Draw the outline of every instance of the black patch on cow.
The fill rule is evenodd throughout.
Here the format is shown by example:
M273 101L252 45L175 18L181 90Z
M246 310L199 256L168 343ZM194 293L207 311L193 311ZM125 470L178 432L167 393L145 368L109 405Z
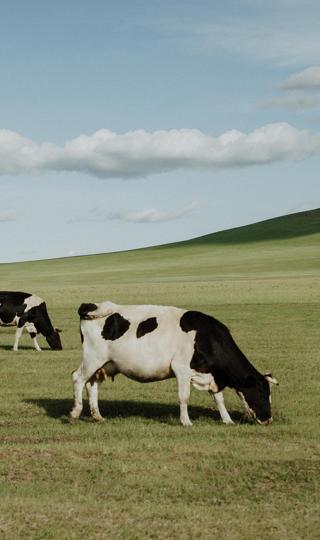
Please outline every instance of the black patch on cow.
M188 311L181 317L180 324L181 329L185 332L196 331L194 351L190 366L197 371L206 373L211 372L220 391L226 386L235 387L230 377L233 369L227 370L228 361L227 356L230 356L230 348L228 345L230 334L227 327L211 316L195 311Z
M10 304L13 306L18 306L22 304L23 304L25 299L30 297L33 294L23 292L13 291L0 291L0 304L6 304L4 303Z
M33 323L36 328L37 332L45 336L47 342L52 350L62 350L62 345L59 333L54 328L49 317L47 310L46 303L42 301L38 306L34 306L22 315L19 324L29 322Z
M24 302L27 297L33 296L29 293L27 293L12 291L0 291L0 319L3 324L10 324L14 320L15 316L20 317L23 313L27 305Z
M83 345L84 339L84 337L81 329L80 327L80 332L81 342Z
M115 340L120 338L128 329L130 325L130 322L118 313L115 313L107 317L103 329L101 333L102 337L107 340Z
M203 313L195 311L188 311L181 317L180 324L181 329L185 332L196 331L194 354L191 363L191 367L196 370L202 372L211 372L215 379L220 391L225 386L230 386L236 388L241 384L245 384L247 377L256 371L237 346L232 337L227 327L219 321L213 317Z
M227 386L234 388L243 393L249 406L254 410L259 420L263 421L271 417L268 384L263 376L253 366L239 348L233 339L228 328L214 317L195 311L189 311L184 313L180 320L180 327L185 332L195 331L194 353L189 367L198 371L212 374L220 391Z
M37 334L34 332L30 332L29 334L31 338L35 338Z
M157 320L156 317L152 317L150 318L149 318L144 321L140 322L137 328L136 335L137 338L141 338L143 336L148 333L150 333L155 330L158 326Z
M82 303L79 308L78 311L78 313L81 319L88 319L88 313L96 310L98 306L96 304L90 303Z

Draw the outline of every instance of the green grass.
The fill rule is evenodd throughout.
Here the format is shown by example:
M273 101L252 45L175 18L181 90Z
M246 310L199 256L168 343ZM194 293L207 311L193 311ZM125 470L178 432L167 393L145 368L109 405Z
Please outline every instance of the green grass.
M48 351L44 338L38 338L45 351L36 354L31 348L31 340L24 335L19 353L12 353L13 329L0 329L1 408L0 413L0 538L186 539L219 537L223 539L314 539L320 537L319 487L320 429L319 424L320 214L318 210L285 217L240 229L178 244L128 252L46 261L0 265L1 289L24 290L36 293L46 298L52 321L64 330L62 335L64 350L59 352ZM71 371L82 361L77 308L82 301L100 301L105 298L120 303L155 303L177 305L211 313L229 326L237 342L257 368L263 371L271 370L281 383L273 392L274 423L269 426L257 426L245 420L239 400L231 389L225 392L226 403L236 426L223 426L213 403L205 393L192 390L189 410L193 428L183 428L180 424L175 380L143 385L121 377L101 387L101 411L107 419L104 424L94 424L88 417L87 402L83 418L73 426L67 421L72 401Z

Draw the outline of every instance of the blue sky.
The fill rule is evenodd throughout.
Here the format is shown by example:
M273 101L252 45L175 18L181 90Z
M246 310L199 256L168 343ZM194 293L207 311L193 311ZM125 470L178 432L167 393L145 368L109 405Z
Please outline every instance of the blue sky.
M284 214L320 206L319 168L320 162L320 43L318 26L320 5L316 0L305 0L170 1L34 1L11 0L0 7L0 218L1 262L37 259L120 250L180 240Z

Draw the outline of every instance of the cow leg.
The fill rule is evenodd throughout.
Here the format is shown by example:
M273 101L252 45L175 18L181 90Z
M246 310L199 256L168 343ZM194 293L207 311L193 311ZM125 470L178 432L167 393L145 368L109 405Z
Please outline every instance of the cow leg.
M72 373L73 386L74 392L74 406L70 414L71 418L75 420L79 418L82 411L83 405L82 393L86 380L82 376L82 371L81 366Z
M178 386L178 391L180 406L180 419L181 423L185 426L192 426L188 413L188 403L190 395L190 387L191 377L192 373L190 369L182 365L177 362L173 361L171 365L173 371L176 377Z
M19 341L23 332L24 326L18 327L20 326L17 326L15 334L15 337L13 349L14 351L18 351L18 347Z
M86 389L89 401L90 412L93 419L97 421L104 421L104 419L101 414L99 410L98 400L99 382L96 377L95 374L86 384Z
M234 424L225 406L224 401L222 390L213 394L223 423L228 424ZM209 393L213 393L211 392L209 391Z
M83 400L82 395L84 386L91 377L95 374L97 370L101 368L105 361L96 361L98 360L88 361L84 360L78 369L73 372L72 375L74 394L74 406L70 414L72 420L78 419L82 411L83 405Z
M36 339L37 334L34 332L29 332L29 334L31 338L33 341L34 346L36 351L40 352L41 350L41 349L37 341L37 337Z
M34 346L36 351L40 352L41 350L37 340L37 333L36 328L34 324L30 322L27 322L25 325L26 329L29 334L30 337L33 341Z

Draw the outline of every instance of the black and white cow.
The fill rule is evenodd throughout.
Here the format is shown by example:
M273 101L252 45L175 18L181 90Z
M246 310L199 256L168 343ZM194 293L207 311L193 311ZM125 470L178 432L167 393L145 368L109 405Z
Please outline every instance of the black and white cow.
M262 375L251 364L235 343L227 327L213 317L197 311L188 311L175 307L144 305L118 305L107 301L99 304L82 304L78 310L81 321L81 335L83 346L83 360L79 368L73 372L74 396L75 400L71 415L71 419L78 419L82 410L82 392L85 385L88 393L91 414L95 420L102 420L98 405L98 384L101 379L121 373L134 380L142 382L151 382L167 379L175 376L177 380L180 405L180 420L183 425L191 425L187 409L190 392L190 383L198 389L208 391L214 395L223 423L233 423L225 407L222 392L226 386L234 388L242 399L248 412L261 424L272 422L271 409L270 383L277 383L270 374Z
M42 351L37 341L37 333L43 334L51 348L55 350L61 350L62 346L59 334L59 330L54 328L50 320L44 300L38 296L22 292L4 291L0 291L0 326L16 326L15 340L13 350L18 351L18 344L24 328L25 328L33 340L36 351Z

